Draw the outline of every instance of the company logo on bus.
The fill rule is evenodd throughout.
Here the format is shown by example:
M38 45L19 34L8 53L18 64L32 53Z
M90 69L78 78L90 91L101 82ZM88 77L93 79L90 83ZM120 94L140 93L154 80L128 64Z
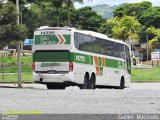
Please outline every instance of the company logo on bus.
M77 55L76 56L76 61L85 62L85 56Z

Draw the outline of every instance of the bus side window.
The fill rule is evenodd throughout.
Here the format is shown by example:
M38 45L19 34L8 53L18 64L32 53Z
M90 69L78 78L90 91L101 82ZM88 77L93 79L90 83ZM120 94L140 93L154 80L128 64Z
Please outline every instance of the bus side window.
M118 43L114 43L114 57L119 57L119 47Z
M130 74L131 72L131 65L130 52L129 48L126 46L125 47L126 59L127 65L127 69Z
M80 34L76 33L74 35L74 40L76 48L79 49L79 35Z

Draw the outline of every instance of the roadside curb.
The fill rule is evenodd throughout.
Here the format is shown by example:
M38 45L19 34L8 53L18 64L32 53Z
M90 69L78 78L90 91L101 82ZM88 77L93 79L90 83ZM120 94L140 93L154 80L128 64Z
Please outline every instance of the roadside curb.
M23 82L22 87L18 87L18 84L16 83L0 83L0 88L25 88L23 87L24 85L25 84L30 84L32 83L24 83Z
M0 84L0 88L19 88L15 86L16 87L10 86L1 86Z

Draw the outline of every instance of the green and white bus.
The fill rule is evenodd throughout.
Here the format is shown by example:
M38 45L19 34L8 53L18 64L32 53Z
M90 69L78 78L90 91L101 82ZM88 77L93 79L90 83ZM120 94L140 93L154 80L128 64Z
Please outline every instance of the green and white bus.
M97 86L111 86L118 87L122 89L125 87L129 87L130 82L131 78L131 67L130 54L130 50L129 46L125 43L119 40L115 40L107 37L106 35L95 32L82 30L78 30L74 28L60 27L50 27L44 26L39 28L34 32L33 51L33 62L32 66L33 70L33 80L37 83L46 84L48 89L54 89L63 88L70 85L78 85L84 89L93 89Z

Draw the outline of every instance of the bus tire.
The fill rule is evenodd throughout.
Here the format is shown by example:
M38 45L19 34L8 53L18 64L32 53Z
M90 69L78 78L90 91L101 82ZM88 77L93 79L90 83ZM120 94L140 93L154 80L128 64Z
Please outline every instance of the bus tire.
M65 85L56 83L54 84L46 84L48 90L49 89L65 89Z
M89 89L89 75L86 73L84 77L84 83L82 84L80 88L83 89Z
M125 81L124 77L121 77L120 84L119 90L120 89L124 89L125 87Z
M54 89L54 86L51 84L46 84L48 90L49 89Z
M89 86L90 89L95 89L95 86L96 78L94 74L93 75L92 73L91 78L89 82L90 83Z

